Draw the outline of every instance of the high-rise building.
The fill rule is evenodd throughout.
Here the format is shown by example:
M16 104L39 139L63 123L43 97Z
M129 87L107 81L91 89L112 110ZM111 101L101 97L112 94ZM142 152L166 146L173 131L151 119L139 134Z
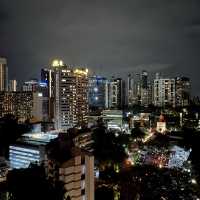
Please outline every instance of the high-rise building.
M9 86L8 87L9 91L14 92L18 91L17 90L17 81L15 80L9 80Z
M122 109L124 107L125 101L125 86L124 81L120 78L114 79L114 78L108 82L106 86L107 88L108 96L107 94L108 100L108 108L117 109Z
M147 106L152 103L151 92L151 85L148 80L148 72L143 70L141 74L140 73L134 74L129 74L128 77L127 91L128 101L128 106L139 105L143 106Z
M40 120L45 121L50 121L49 114L49 103L48 88L48 84L45 82L39 81L36 79L32 79L23 83L22 90L25 92L32 92L33 94L33 101L34 115L36 119L40 121Z
M7 62L6 58L4 58L0 57L0 91L7 91L8 89L8 71Z
M43 107L44 103L44 99L43 94L38 92L35 92L31 94L33 94L33 100L32 115L35 118L32 120L38 121L42 121L44 120L45 122L45 118L49 116L45 116L49 113L45 112L45 111Z
M55 92L55 86L55 82L54 78L55 78L54 74L54 70L50 69L42 69L41 72L41 81L42 83L46 83L47 85L48 91L47 89L48 105L48 117L49 121L53 121L54 115L54 110L55 94L52 92Z
M148 81L148 75L147 71L144 71L143 69L141 76L141 88L140 93L141 91L140 98L141 98L140 101L140 105L144 106L148 106L151 102L151 97L150 93L151 94L150 90L151 88Z
M10 114L14 115L18 120L19 122L23 122L28 119L30 119L32 118L33 100L33 94L30 92L0 92L0 117L4 117L5 115Z
M63 62L58 60L54 60L52 66L52 76L51 85L49 85L51 92L54 110L53 117L55 124L55 128L58 129L66 130L73 127L77 125L82 125L87 123L88 107L88 79L87 75L88 73L88 69L80 68L73 68L63 64Z
M19 122L23 122L28 119L31 119L35 121L45 121L46 118L48 114L44 106L44 98L42 93L38 92L30 92L18 91L16 92L0 92L0 117L3 117L8 114L12 114L13 115L17 118Z
M188 106L190 102L190 92L191 88L190 79L186 77L176 77L176 106L180 107L184 106Z
M166 106L170 106L175 107L175 79L171 78L159 78L154 80L153 93L153 102L155 106L163 107Z
M147 71L143 70L141 76L141 88L146 89L148 89L148 75Z
M129 106L133 106L135 103L135 91L134 89L135 85L133 76L130 74L128 75L127 88L127 105Z
M89 107L92 108L99 108L104 109L106 106L106 101L107 97L106 86L107 82L108 82L106 78L99 76L93 76L89 77L89 92L88 97Z

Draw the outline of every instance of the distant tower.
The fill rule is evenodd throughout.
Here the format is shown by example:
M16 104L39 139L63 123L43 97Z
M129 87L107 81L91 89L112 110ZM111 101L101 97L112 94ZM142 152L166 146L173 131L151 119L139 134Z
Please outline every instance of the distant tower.
M134 101L134 79L130 73L128 76L127 92L127 104L128 106L132 106L135 102Z
M0 91L7 91L8 89L8 71L7 62L6 58L4 58L0 57Z
M141 88L146 89L148 88L148 75L147 71L143 70L141 76Z
M106 90L107 79L103 77L99 76L90 76L89 79L89 95L88 93L89 107L92 108L98 108L105 109L106 107L106 97L107 99Z
M18 91L17 90L17 81L15 80L9 80L9 91L14 92Z
M175 79L171 78L167 78L163 79L159 78L160 79L154 79L153 92L153 102L155 106L163 107L168 106L176 107L175 106Z
M148 75L147 71L144 71L143 69L141 76L141 105L144 106L148 106L149 103L150 105L150 93L149 89L150 90L148 82Z
M186 77L176 77L176 106L180 107L184 106L188 106L190 102L190 92L191 88L190 79Z
M124 81L120 78L116 78L115 80L114 76L111 81L108 84L108 88L109 108L116 109L122 109L124 105L125 101L124 95L125 97L125 92Z

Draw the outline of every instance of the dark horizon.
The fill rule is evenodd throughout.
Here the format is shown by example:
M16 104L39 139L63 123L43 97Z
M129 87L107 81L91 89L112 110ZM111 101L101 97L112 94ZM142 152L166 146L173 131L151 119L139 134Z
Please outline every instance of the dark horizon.
M139 0L130 0L122 1L118 0L104 1L95 1L87 0L83 2L77 0L41 1L37 0L33 1L21 0L20 2L14 1L1 0L0 5L0 55L4 56L8 59L9 75L10 79L25 80L39 76L41 68L48 66L52 59L56 58L60 58L67 64L87 65L91 70L97 74L108 76L116 75L124 77L127 73L146 70L151 73L160 72L167 76L186 76L190 78L192 83L193 95L200 95L199 88L200 59L199 55L200 47L200 13L199 15L200 3L198 0L167 1L155 0L151 1Z

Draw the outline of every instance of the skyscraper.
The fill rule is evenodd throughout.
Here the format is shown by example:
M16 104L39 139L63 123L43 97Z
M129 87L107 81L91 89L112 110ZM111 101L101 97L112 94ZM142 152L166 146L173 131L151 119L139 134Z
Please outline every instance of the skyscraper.
M88 107L88 79L87 75L88 73L88 69L80 68L74 68L64 65L62 61L57 60L52 63L52 82L49 86L51 91L50 93L52 96L54 111L54 116L55 128L60 129L66 130L77 125L81 125L87 123Z
M25 92L31 92L33 95L33 104L34 116L38 119L36 120L43 121L50 121L49 118L49 105L48 88L47 84L48 83L39 81L36 79L31 79L31 80L24 82L23 87L22 85L22 90Z
M135 100L134 85L134 79L132 75L130 74L128 75L127 88L127 105L130 106L134 105L135 104Z
M54 110L55 94L53 92L55 91L54 86L55 82L54 78L55 78L54 74L54 70L50 69L42 69L41 72L41 81L42 83L46 83L48 90L47 89L48 105L48 115L49 121L52 121L54 117Z
M114 109L122 109L122 108L124 105L125 97L124 99L125 95L125 91L124 82L121 78L116 78L118 79L113 78L110 82L107 83L108 101L108 107Z
M139 105L144 106L148 106L151 102L151 85L148 80L148 75L147 71L143 70L142 73L133 74L129 74L128 77L127 92L128 100L128 106Z
M7 62L6 58L4 58L0 57L0 91L7 91L8 89L8 71Z
M142 106L148 106L149 103L150 105L150 93L149 89L150 90L148 82L148 75L147 71L144 71L143 69L141 76L141 93L140 97L141 97L140 101Z
M89 92L88 96L89 106L91 108L99 108L104 109L106 106L106 97L107 99L106 87L107 79L103 77L99 76L92 76L90 77L89 78Z
M146 89L148 88L148 75L147 71L143 70L141 76L141 88Z
M188 106L190 101L190 92L191 88L190 79L186 77L176 77L176 106Z
M153 94L153 102L155 106L163 107L164 106L170 106L175 107L175 79L171 78L167 78L163 79L164 78L154 79Z
M9 80L9 91L14 92L18 91L17 90L17 81L15 80Z

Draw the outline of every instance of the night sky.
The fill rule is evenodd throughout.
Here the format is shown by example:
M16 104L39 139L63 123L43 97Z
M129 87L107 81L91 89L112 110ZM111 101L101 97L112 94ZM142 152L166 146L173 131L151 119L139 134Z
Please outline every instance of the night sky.
M66 64L87 65L92 71L105 76L118 75L123 76L131 72L139 72L144 69L152 73L159 71L166 75L182 75L192 77L193 94L200 96L200 0L91 0L0 0L0 55L8 57L9 73L10 78L26 80L33 77L39 77L41 67L47 66L53 58L60 58L64 60Z

